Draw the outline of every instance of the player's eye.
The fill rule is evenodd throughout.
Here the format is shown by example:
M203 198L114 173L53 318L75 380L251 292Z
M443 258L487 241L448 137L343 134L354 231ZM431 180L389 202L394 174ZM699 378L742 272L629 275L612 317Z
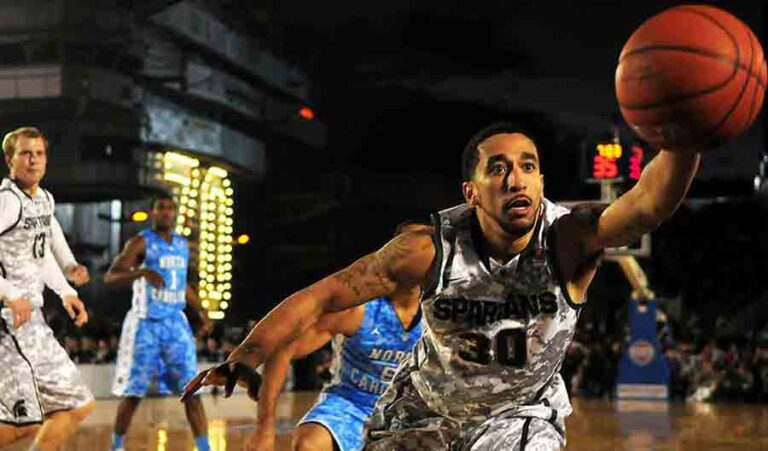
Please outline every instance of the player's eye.
M496 163L491 166L489 170L489 173L493 175L501 175L505 173L506 171L506 165L500 163Z

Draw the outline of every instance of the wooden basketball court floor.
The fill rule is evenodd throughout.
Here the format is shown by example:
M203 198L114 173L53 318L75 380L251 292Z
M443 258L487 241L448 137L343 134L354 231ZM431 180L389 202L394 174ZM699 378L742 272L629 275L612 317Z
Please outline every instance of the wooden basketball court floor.
M768 405L682 403L678 404L644 401L620 402L574 399L574 413L568 420L568 450L578 451L663 450L726 450L749 451L768 450ZM193 451L194 444L185 419L182 406L173 398L145 400L137 412L125 442L127 451ZM256 409L255 404L243 395L236 395L227 400L206 395L204 399L209 419L211 444L214 451L239 451L248 434L252 432ZM62 449L65 451L105 451L109 449L112 425L118 401L110 399L99 401L96 409ZM282 396L278 411L278 438L276 451L290 450L290 431L294 424L313 403L316 393L286 393ZM26 450L24 443L7 449L15 451Z

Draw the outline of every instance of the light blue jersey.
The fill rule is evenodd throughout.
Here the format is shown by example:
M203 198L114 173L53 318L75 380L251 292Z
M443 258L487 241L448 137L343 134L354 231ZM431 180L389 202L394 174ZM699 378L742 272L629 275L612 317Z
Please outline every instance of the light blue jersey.
M380 395L387 389L400 363L409 357L422 332L420 315L415 318L411 327L407 328L401 322L389 300L383 297L371 300L365 305L364 318L356 333L349 338L338 334L333 341L334 357L331 382L323 389L316 404L299 423L319 423L329 430L341 451L356 451L363 448L363 427Z
M163 277L165 284L164 288L155 288L144 277L133 281L133 309L139 318L147 318L158 319L178 315L178 312L183 311L186 303L185 297L189 256L187 239L172 233L172 242L168 242L150 229L145 229L138 234L145 239L145 255L142 267L154 271Z
M156 289L144 278L137 279L133 285L133 306L126 316L122 328L113 389L114 395L142 397L146 394L153 378L157 376L161 394L180 394L188 381L196 374L197 368L194 335L183 311L186 304L187 273L189 254L187 241L183 237L173 234L170 243L148 228L139 233L145 240L145 255L142 267L152 270L162 276L165 283L164 288Z

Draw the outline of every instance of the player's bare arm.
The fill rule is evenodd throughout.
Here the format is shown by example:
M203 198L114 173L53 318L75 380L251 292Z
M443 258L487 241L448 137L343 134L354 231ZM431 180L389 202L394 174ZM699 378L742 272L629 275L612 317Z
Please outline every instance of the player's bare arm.
M275 435L275 416L278 400L287 376L291 361L305 356L323 347L337 334L353 335L362 320L362 312L359 307L340 312L326 314L321 317L316 324L306 329L299 338L268 358L263 367L262 375L263 383L259 391L258 405L257 426L256 430L249 439L244 449L248 451L272 451L274 447Z
M251 355L250 366L257 366L280 347L297 339L305 329L315 323L323 314L349 309L377 297L387 295L398 289L403 289L419 285L425 279L434 258L435 251L429 234L422 232L400 234L378 251L363 257L344 269L288 297L255 327L227 360L234 363Z
M276 351L300 337L302 332L315 323L324 314L348 309L362 304L371 299L389 294L398 289L407 289L425 283L436 252L428 229L400 234L379 250L363 257L344 269L310 286L295 293L284 300L253 328L245 339L230 355L225 363L230 366L239 362L254 368L260 365ZM204 371L190 382L185 391L185 399L205 384L224 384L227 376L219 373L226 369L219 366L219 371Z
M594 274L596 258L604 248L628 245L638 240L645 234L654 230L675 212L683 200L698 168L700 157L698 152L673 152L662 150L645 168L639 181L635 186L609 205L595 203L576 207L573 212L558 221L556 232L561 238L556 241L571 248L560 246L558 250L564 278L569 285L570 296L577 302L581 299Z
M202 324L199 334L206 335L213 329L213 325L208 317L206 309L202 305L202 303L195 289L194 290L188 281L187 284L185 294L185 296L187 303L197 314Z
M142 260L145 253L146 244L143 237L138 236L129 239L122 250L108 270L104 279L105 284L112 285L123 285L131 283L135 280L144 277L155 287L161 287L165 285L162 276L153 271L141 268L138 268Z
M51 222L51 249L58 263L68 280L78 286L84 285L90 281L90 278L87 267L78 263L75 258L67 242L61 226L54 215Z

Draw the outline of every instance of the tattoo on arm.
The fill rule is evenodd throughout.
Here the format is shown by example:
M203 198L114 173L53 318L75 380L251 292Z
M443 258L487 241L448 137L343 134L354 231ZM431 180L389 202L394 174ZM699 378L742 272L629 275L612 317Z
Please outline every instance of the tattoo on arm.
M354 263L349 267L337 273L334 277L357 296L362 296L371 292L391 291L395 288L390 273L391 268L410 253L411 249L404 237L400 236L389 243L379 251L362 258Z

